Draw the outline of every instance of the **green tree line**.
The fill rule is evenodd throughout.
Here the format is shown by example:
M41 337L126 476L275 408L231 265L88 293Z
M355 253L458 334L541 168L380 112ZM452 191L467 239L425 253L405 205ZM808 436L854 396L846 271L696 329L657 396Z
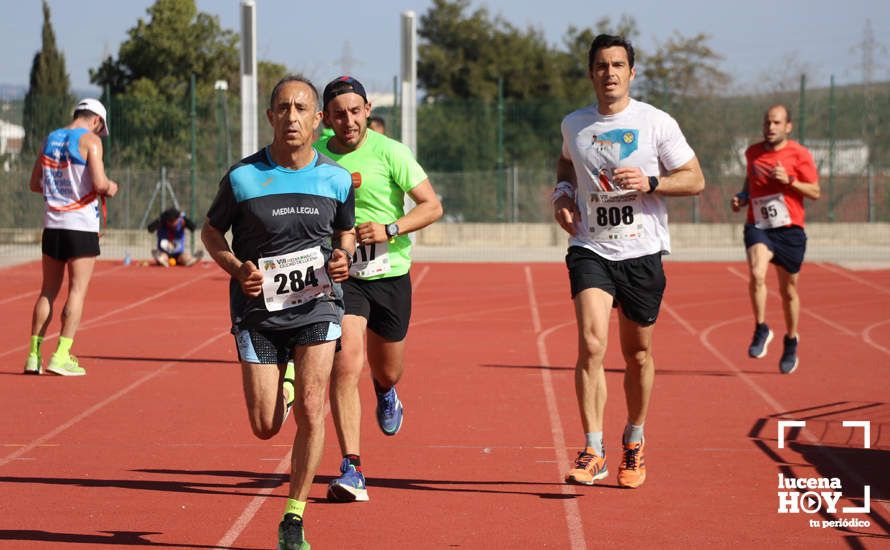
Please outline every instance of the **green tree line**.
M664 109L677 119L699 157L710 182L718 179L727 163L735 162L738 137L758 138L762 110L771 102L781 100L793 108L797 121L805 120L808 138L829 138L829 116L834 108L834 139L866 138L875 164L886 163L888 142L882 131L890 117L890 94L886 86L873 86L866 99L863 87L849 86L836 90L833 107L824 89L808 93L806 118L797 112L797 93L750 96L733 95L732 81L720 66L721 57L709 44L709 35L674 33L650 49L640 48L640 34L634 17L602 18L587 26L568 26L559 44L549 44L540 29L518 27L483 8L471 10L469 0L435 0L419 20L418 74L422 99L418 111L418 156L426 169L437 174L450 211L461 213L463 219L479 219L505 207L506 168L522 166L526 173L537 171L542 186L548 186L561 142L559 122L569 112L595 100L587 72L587 51L598 33L620 34L635 42L637 75L632 87L632 96ZM230 160L238 158L239 115L238 34L221 26L217 17L198 11L194 0L156 0L128 31L118 50L90 71L91 82L105 91L102 98L109 108L112 134L105 146L109 169L185 170L190 162L189 75L196 75L198 144L196 164L204 183L213 187ZM24 161L28 167L47 132L67 122L73 102L63 56L56 45L47 4L43 5L42 49L35 55L23 117L27 133ZM272 85L288 71L283 65L260 61L258 85L261 108ZM213 88L219 79L229 83L226 96ZM260 142L271 139L267 125L260 123ZM525 198L533 209L540 192L536 188ZM873 110L866 118L862 106L871 105ZM463 174L450 179L442 174Z

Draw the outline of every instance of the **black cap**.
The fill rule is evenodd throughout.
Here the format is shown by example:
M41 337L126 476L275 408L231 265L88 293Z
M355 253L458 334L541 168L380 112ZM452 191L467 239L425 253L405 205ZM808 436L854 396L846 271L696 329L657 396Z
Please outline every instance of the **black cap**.
M357 80L350 76L341 76L326 85L323 92L323 109L325 109L330 101L337 96L347 93L355 93L362 97L367 103L367 96L363 85Z

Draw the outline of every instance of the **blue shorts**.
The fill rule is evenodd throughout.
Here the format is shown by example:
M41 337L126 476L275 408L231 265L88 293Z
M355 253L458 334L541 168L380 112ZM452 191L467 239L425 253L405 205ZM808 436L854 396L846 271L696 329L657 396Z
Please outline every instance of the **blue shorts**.
M285 330L264 330L250 329L240 330L235 336L236 344L240 361L255 364L272 364L285 365L288 361L293 359L293 352L295 347L330 341L338 340L341 335L341 328L339 324L331 322L320 322L296 328Z
M807 238L803 228L799 226L792 226L768 229L760 229L752 224L746 224L744 228L744 240L746 249L758 243L763 243L774 254L770 262L781 267L792 275L800 271L805 255Z

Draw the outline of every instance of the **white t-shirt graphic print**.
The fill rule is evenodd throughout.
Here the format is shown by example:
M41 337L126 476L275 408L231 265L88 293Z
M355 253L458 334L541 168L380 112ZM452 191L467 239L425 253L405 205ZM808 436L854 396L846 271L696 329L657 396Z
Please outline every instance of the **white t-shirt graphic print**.
M631 99L627 107L616 115L601 115L594 104L573 112L565 117L561 126L563 141L562 154L573 162L577 184L576 200L581 216L578 234L569 238L569 245L585 247L610 260L624 260L660 252L670 253L670 245L666 207L660 195L624 191L613 182L614 170L619 167L639 167L646 176L663 175L689 162L695 155L687 143L676 121L666 113L647 104Z

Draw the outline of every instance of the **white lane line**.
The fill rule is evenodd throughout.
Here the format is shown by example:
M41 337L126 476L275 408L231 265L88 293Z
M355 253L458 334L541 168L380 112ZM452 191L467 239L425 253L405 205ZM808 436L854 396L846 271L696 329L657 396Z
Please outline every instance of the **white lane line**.
M888 321L882 321L867 327L858 333L811 311L812 310L802 308L802 312L816 319L848 336L857 337L861 337L864 342L872 347L890 356L890 350L874 341L870 336L870 332L875 327L886 323ZM882 288L873 285L869 282L848 274L840 270L832 270L823 265L817 264L829 271L840 275L847 276L856 282L860 282L868 286L882 290ZM747 278L733 268L728 268L731 273L745 279ZM769 290L770 294L777 296L776 292Z
M107 318L118 314L141 306L149 302L176 291L193 283L209 277L218 274L214 269L200 276L192 278L179 284L149 296L143 299L125 306L113 309L113 310L94 318L92 318L85 322L81 323L80 328L89 327ZM0 358L28 349L29 344L25 344L0 353ZM58 336L58 331L44 336L48 339Z
M412 281L412 291L415 292L429 272L431 268L428 264L422 269L420 273L417 277L416 280Z
M890 294L890 289L862 278L847 271L831 265L822 263L817 263L816 265L829 272L843 277L878 291L885 294Z
M100 402L95 404L49 432L41 436L0 460L0 467L42 445L109 404L124 396L146 382L156 377L175 365L181 360L192 356L224 336L229 335L229 331L225 331L207 340L180 357L179 360L170 361L122 389L116 392Z
M37 296L41 290L32 290L0 300L0 305L27 298ZM116 271L124 267L126 267L122 265L96 273L91 278L97 278Z
M273 486L264 488L255 495L229 529L217 543L216 548L230 548L253 519L266 499L278 486ZM278 475L289 472L291 463L291 452L289 451L278 463L274 471L275 474Z
M228 530L219 541L216 546L220 548L227 548L231 547L253 519L266 499L277 487L266 487L254 496ZM286 454L279 462L274 472L277 475L290 472L291 465L292 445ZM328 400L325 404L323 415L327 417L330 412L330 404Z
M703 346L711 352L717 359L738 376L741 380L770 406L777 415L784 415L788 412L788 408L782 404L725 356L714 346L709 341L709 336L715 330L730 324L741 322L751 317L749 316L742 316L711 325L699 334L699 339ZM807 427L800 430L802 436L815 446L820 448L822 455L838 469L857 484L862 486L870 484L862 478L856 470L851 467L842 459L825 450L819 439ZM669 314L677 319L693 336L697 333L692 325L671 308L666 308ZM884 508L890 511L890 503L879 501Z
M823 323L848 336L856 337L859 334L822 316L817 314L809 309L801 307L801 311L802 313L818 320ZM748 277L732 267L726 268L734 275L746 281L748 280ZM779 294L775 290L768 288L768 293L775 297L779 297Z
M568 325L572 325L574 321L567 322L550 328L542 332L542 328L538 306L534 291L535 287L531 270L528 265L524 269L532 324L537 338L537 348L541 367L542 381L551 428L558 472L560 479L569 466L569 461L566 451L566 443L552 381L552 375L549 368L550 363L546 345L546 338L555 331ZM567 498L563 500L570 544L573 550L583 550L587 548L585 540L582 517L576 498ZM562 494L573 497L577 495L573 486L564 483L560 485Z
M872 330L880 326L890 323L890 319L886 319L888 320L881 321L868 326L862 331L862 337L865 342L879 350L889 355L890 355L890 349L887 348L876 342L871 338L871 334Z

